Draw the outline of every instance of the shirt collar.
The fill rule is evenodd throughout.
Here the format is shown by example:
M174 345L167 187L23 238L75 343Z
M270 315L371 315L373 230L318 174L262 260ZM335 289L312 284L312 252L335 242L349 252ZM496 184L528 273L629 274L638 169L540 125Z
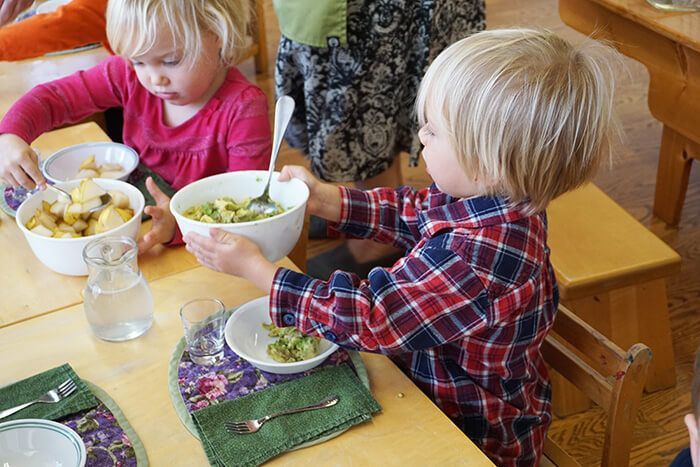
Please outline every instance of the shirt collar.
M432 236L439 231L446 229L454 229L457 224L460 228L472 229L479 229L487 226L516 221L528 216L523 209L523 205L510 203L506 198L499 196L477 196L469 198L455 198L439 190L433 182L429 189L429 194L426 202L427 208L420 213L419 217L420 227L428 236Z

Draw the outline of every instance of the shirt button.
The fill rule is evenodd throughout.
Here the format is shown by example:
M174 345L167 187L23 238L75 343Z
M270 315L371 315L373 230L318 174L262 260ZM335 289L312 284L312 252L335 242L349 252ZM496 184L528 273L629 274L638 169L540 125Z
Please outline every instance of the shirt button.
M334 342L337 340L337 336L331 331L329 331L325 333L324 336L328 341Z
M284 324L288 326L293 326L295 323L295 318L293 314L287 313L288 314L284 314L282 318Z

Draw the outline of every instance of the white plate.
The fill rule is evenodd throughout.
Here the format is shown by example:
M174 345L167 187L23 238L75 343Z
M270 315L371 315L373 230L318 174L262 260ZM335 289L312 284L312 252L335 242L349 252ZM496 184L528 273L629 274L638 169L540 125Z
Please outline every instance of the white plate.
M268 336L268 331L263 328L262 324L271 322L269 315L269 296L265 296L246 303L234 311L226 323L225 334L226 343L235 353L261 370L278 374L288 374L306 371L319 365L339 347L323 338L319 346L319 353L316 357L298 362L283 363L273 360L267 353L267 345L277 339Z
M84 467L86 460L86 453L85 446L81 438L72 430L64 425L51 421L40 419L21 419L18 420L0 423L0 466L7 467Z

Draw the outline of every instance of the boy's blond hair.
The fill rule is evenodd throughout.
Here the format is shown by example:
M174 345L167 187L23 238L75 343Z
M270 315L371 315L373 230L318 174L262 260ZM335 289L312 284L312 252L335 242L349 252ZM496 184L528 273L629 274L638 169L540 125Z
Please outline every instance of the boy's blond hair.
M506 196L514 203L525 202L530 213L541 211L555 197L588 181L602 161L610 158L619 131L613 112L615 69L619 54L607 46L588 40L575 47L548 30L505 29L485 31L460 40L443 51L430 66L421 84L416 103L416 111L421 127L429 119L439 119L436 123L446 130L464 171L487 187L488 193Z
M155 43L159 34L170 34L174 43L182 47L184 54L182 58L183 63L191 65L202 53L204 34L212 34L218 38L221 47L220 58L224 66L233 66L245 43L246 28L251 14L250 2L246 0L109 0L106 15L108 41L116 54L129 57L139 56L149 51Z

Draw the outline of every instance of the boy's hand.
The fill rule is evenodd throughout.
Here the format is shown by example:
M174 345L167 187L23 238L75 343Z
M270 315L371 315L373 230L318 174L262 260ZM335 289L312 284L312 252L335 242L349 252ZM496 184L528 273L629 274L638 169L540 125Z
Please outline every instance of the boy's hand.
M244 237L213 228L210 231L210 238L191 232L185 235L186 249L196 257L200 264L213 270L248 279L262 290L270 290L276 267L264 257L259 247L253 242Z
M21 13L32 5L33 0L0 0L0 27L6 25L12 21Z
M301 166L284 166L281 171L278 181L286 181L292 178L297 178L303 181L308 186L310 193L307 203L307 209L310 214L318 216L334 222L340 221L340 195L338 187L320 181L308 170Z
M25 141L16 135L7 133L0 135L0 180L10 186L15 187L22 186L29 190L33 189L38 185L45 185L46 181L38 166L38 156Z
M146 181L146 187L156 202L156 206L146 206L143 211L152 217L152 222L151 230L145 234L138 244L140 254L159 244L166 243L172 240L176 230L176 221L169 208L170 198L160 190L151 177L148 177Z

